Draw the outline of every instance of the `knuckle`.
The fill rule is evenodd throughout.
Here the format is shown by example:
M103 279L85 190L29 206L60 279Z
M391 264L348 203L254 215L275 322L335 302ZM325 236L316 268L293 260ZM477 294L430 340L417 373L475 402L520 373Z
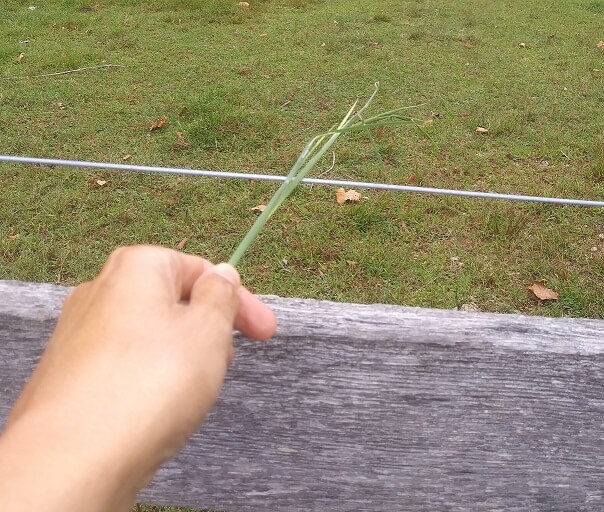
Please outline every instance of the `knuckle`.
M155 247L142 245L137 245L135 246L123 246L116 249L112 252L107 261L106 267L112 271L121 270L126 270L143 266L154 260L161 256L162 252Z
M108 258L108 262L111 264L122 264L140 258L143 252L144 246L123 246L114 250Z

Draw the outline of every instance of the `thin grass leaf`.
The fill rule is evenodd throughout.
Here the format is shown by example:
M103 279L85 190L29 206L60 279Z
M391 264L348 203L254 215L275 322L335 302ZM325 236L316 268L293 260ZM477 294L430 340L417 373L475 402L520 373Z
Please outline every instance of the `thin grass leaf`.
M244 254L260 233L269 219L308 174L342 134L355 131L366 131L381 126L397 125L406 122L417 122L413 117L398 115L402 111L414 107L403 107L384 112L366 119L361 116L370 106L374 100L379 90L379 84L376 82L374 91L360 109L356 110L359 100L355 101L341 121L326 132L312 138L305 146L288 174L286 179L275 193L264 210L247 233L229 260L230 265L237 266Z

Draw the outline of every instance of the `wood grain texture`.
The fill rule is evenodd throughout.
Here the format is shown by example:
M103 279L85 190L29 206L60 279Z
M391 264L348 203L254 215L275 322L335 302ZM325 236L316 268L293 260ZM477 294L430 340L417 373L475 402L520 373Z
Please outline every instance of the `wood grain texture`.
M163 467L139 499L144 502L221 509L235 512L328 510L333 511L604 511L604 321L467 313L376 305L369 306L267 297L280 319L277 339L265 344L237 339L237 355L219 402L211 416L177 458ZM68 289L49 285L0 281L0 425L4 421L13 400L37 361Z

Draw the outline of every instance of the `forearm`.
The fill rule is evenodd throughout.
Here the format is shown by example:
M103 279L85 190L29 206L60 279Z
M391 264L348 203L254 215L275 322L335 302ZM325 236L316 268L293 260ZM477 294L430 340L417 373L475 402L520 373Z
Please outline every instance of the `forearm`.
M138 486L129 477L128 458L113 457L103 452L104 446L92 436L88 439L80 433L75 433L47 417L24 416L9 426L0 439L0 509L15 512L30 512L34 510L44 510L48 512L74 512L84 510L92 512L127 511L134 501Z

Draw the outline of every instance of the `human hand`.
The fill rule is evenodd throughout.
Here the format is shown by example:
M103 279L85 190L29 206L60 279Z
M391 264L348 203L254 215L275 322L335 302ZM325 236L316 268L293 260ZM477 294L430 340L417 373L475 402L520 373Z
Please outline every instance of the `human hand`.
M233 326L251 338L268 339L275 331L275 319L271 310L240 285L238 273L228 265L214 266L203 259L156 247L132 247L115 250L97 279L76 288L68 297L58 324L38 367L14 408L4 435L0 440L0 509L5 510L32 510L36 507L64 512L77 509L100 510L128 509L139 489L146 485L159 465L174 455L198 427L217 397L233 352L232 339Z

